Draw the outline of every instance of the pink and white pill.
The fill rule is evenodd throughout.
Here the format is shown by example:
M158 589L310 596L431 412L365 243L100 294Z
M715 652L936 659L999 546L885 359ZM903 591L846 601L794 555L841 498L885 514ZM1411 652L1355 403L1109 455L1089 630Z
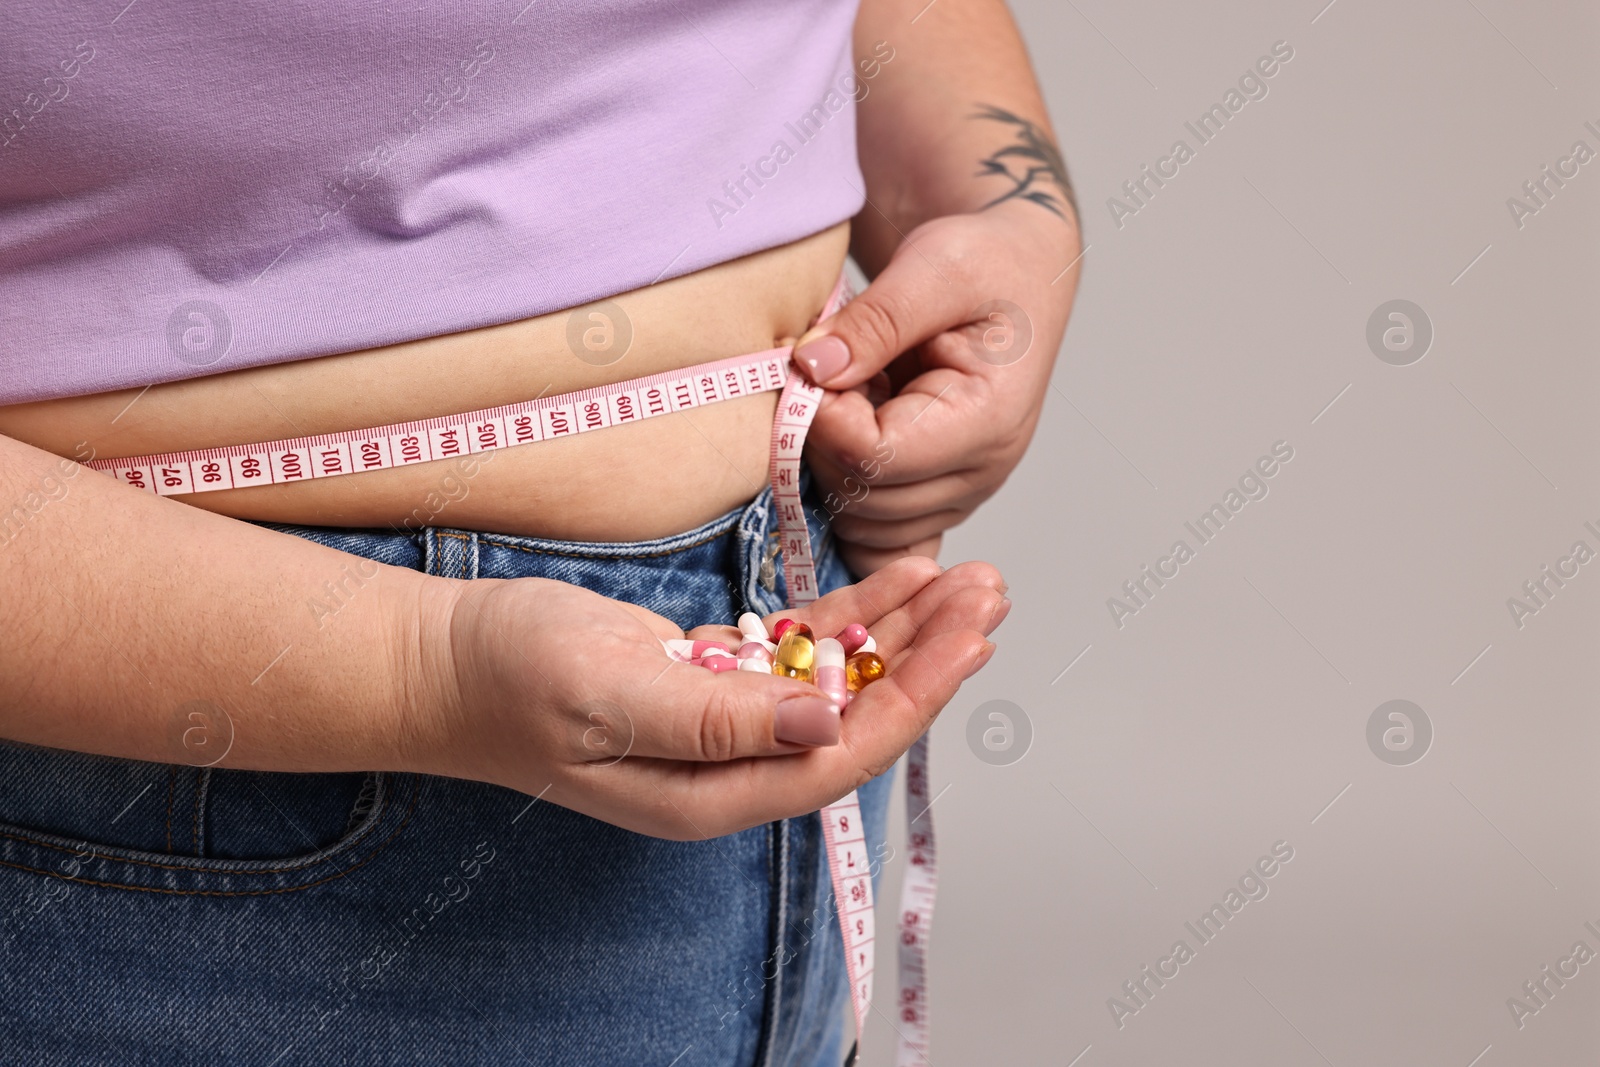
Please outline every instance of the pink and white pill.
M706 657L698 661L698 665L714 672L719 673L738 669L740 661L730 655Z
M837 709L843 709L847 700L848 692L844 646L835 638L823 638L815 644L815 684Z

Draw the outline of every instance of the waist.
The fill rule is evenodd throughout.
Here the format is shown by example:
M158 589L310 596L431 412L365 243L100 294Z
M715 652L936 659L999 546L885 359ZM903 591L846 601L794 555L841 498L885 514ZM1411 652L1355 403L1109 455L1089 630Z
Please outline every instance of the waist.
M586 306L501 326L348 354L116 392L0 408L0 433L81 461L200 450L436 418L609 385L779 345L802 333L826 300L845 256L849 227L841 225L800 241ZM450 461L420 463L356 475L178 496L192 505L247 520L339 527L408 527L436 525L600 542L655 537L697 526L756 496L766 480L775 393L765 392L587 434Z

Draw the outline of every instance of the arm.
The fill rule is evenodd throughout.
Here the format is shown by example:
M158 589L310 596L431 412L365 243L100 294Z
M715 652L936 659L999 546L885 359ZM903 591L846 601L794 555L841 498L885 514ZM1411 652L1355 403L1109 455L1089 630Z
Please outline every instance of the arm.
M234 737L224 765L243 768L306 771L397 768L405 762L405 741L424 673L420 620L437 611L438 591L423 574L373 564L324 547L129 489L96 472L0 436L0 584L9 609L9 639L0 643L0 737L35 744L151 761L205 763L222 754L230 721ZM347 605L331 616L312 611L311 600L330 601L326 583L348 590ZM180 707L201 700L226 713L216 722L189 720Z
M869 205L854 222L852 253L869 276L883 270L906 234L932 219L986 210L1017 199L1018 217L1041 227L1068 259L1077 254L1078 236L1074 193L1021 38L1004 0L944 0L930 7L925 0L862 0L855 36L856 56L874 60L885 44L894 54L857 106L858 140Z
M810 459L830 497L836 532L855 571L866 574L901 555L936 552L942 534L996 491L1022 456L1036 424L1075 292L1080 242L1073 191L1016 27L1003 0L862 0L856 26L858 142L868 204L854 222L852 253L874 282L858 299L802 338L798 357L814 379L840 392L824 404L809 440Z
M133 759L281 771L403 770L468 778L519 789L640 832L688 839L816 809L893 763L994 648L983 638L998 621L1003 585L994 569L974 564L939 574L930 560L910 561L790 614L831 633L858 619L875 629L894 674L861 696L844 728L807 683L746 672L723 675L667 661L658 640L684 635L664 617L560 582L539 579L456 581L393 568L137 491L40 450L0 436L0 593L9 612L6 639L0 642L0 738ZM311 609L312 597L330 603L329 583L342 590L335 615ZM184 709L202 700L225 713L193 720ZM832 723L833 738L819 736L818 723Z

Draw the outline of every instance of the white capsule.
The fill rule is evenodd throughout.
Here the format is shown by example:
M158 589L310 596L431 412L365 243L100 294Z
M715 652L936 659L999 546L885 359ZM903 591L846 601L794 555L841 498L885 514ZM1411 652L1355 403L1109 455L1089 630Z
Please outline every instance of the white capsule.
M877 652L877 646L874 638L869 634L862 646L856 651L861 652Z
M752 612L745 612L738 617L737 627L746 638L765 641L768 635L765 625L759 616Z
M847 663L842 644L836 638L823 638L816 642L814 666L819 669L825 667L836 667L843 669Z

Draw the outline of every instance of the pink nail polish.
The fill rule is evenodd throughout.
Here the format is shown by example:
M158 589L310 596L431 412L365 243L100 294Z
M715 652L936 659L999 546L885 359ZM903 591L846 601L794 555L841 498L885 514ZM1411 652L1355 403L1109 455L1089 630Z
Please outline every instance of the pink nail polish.
M845 342L835 335L825 334L810 341L795 350L794 357L806 367L812 380L819 384L825 383L846 370L850 363L850 352Z
M815 746L831 746L838 743L840 727L840 714L824 696L795 696L779 702L775 708L774 733L777 740Z

